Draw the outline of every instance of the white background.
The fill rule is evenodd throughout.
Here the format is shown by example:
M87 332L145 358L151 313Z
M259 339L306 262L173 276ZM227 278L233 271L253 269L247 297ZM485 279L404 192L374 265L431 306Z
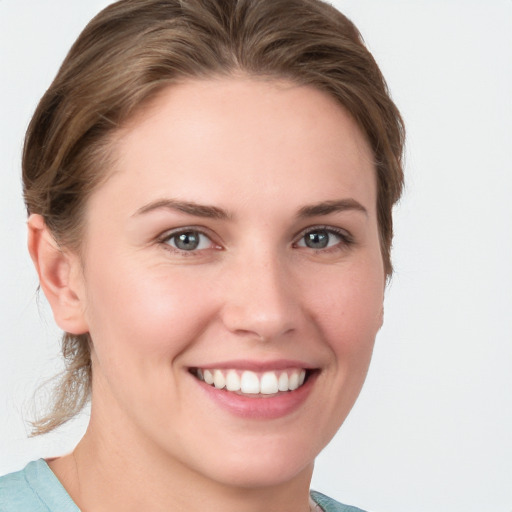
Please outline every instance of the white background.
M355 409L336 438L319 458L312 487L344 501L375 512L512 512L512 32L512 0L475 1L471 0L340 0L334 4L355 21L386 76L394 98L404 116L408 130L405 196L396 212L395 276L387 294L385 326L379 335L368 381ZM31 459L66 452L77 442L86 422L86 415L54 435L29 440L23 417L29 418L33 390L59 368L58 334L42 295L37 306L36 278L25 249L25 216L20 187L20 156L24 130L39 98L49 84L71 43L91 16L109 2L98 0L0 0L0 383L0 474L20 468Z

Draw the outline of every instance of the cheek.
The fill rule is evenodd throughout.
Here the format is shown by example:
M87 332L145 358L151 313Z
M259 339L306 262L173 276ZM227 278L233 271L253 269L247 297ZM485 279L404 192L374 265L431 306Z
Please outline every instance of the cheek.
M314 429L319 434L318 449L323 448L332 438L351 410L360 392L366 377L372 354L376 335L381 325L384 284L384 276L380 259L372 258L368 261L362 259L350 264L334 267L323 273L318 273L305 284L308 290L309 310L324 348L327 352L327 365L321 377L325 385L322 398L322 409L315 418Z
M337 364L348 367L354 365L360 369L364 368L368 365L374 343L375 337L382 324L382 319L384 288L384 280L380 259L374 263L368 264L361 262L346 268L334 269L317 282L317 291L312 298L315 302L313 308L317 317L317 324L322 330L322 335L335 355Z
M115 274L105 267L94 266L95 272L87 277L88 289L88 323L95 351L100 361L107 361L112 366L128 368L137 372L149 371L149 363L155 371L155 364L167 369L173 361L201 332L212 313L213 305L199 279L191 279L188 273L182 270L174 272L168 267L145 268L142 264L139 268L131 262L130 266L117 265Z

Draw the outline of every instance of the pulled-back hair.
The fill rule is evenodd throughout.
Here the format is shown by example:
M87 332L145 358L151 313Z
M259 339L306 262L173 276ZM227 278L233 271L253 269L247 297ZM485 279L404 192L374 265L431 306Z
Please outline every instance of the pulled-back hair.
M402 159L404 132L401 117L389 94L384 78L353 23L331 6L319 0L121 0L104 9L86 27L72 47L53 82L39 103L26 134L23 158L24 195L28 212L41 214L59 245L79 250L85 206L90 195L105 178L111 164L113 135L119 129L164 88L179 81L234 75L282 79L323 90L338 100L356 121L374 151L377 185L377 211L382 257L387 275L391 275L392 207L400 196L403 184ZM92 377L89 334L75 335L65 333L62 346L66 368L56 389L51 413L34 423L34 434L48 432L75 416L89 399Z

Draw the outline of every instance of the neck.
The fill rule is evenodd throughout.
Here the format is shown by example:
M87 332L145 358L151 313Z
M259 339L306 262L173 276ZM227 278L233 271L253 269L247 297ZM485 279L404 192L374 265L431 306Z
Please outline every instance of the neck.
M290 480L269 485L234 485L206 477L148 443L136 442L127 428L112 429L110 433L95 428L94 414L87 432L72 454L50 461L50 466L82 512L105 512L114 510L160 512L171 510L178 512L264 512L309 512L309 488L313 466L309 465ZM128 454L125 446L131 447Z

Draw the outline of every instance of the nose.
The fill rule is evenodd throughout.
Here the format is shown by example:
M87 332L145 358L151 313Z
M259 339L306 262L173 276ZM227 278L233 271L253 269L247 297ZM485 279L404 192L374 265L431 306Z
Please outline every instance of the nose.
M300 305L300 299L293 275L286 262L276 254L261 254L245 259L232 267L226 278L223 297L222 320L225 326L229 331L241 336L250 337L264 341L271 341L292 333L298 329L303 317Z

